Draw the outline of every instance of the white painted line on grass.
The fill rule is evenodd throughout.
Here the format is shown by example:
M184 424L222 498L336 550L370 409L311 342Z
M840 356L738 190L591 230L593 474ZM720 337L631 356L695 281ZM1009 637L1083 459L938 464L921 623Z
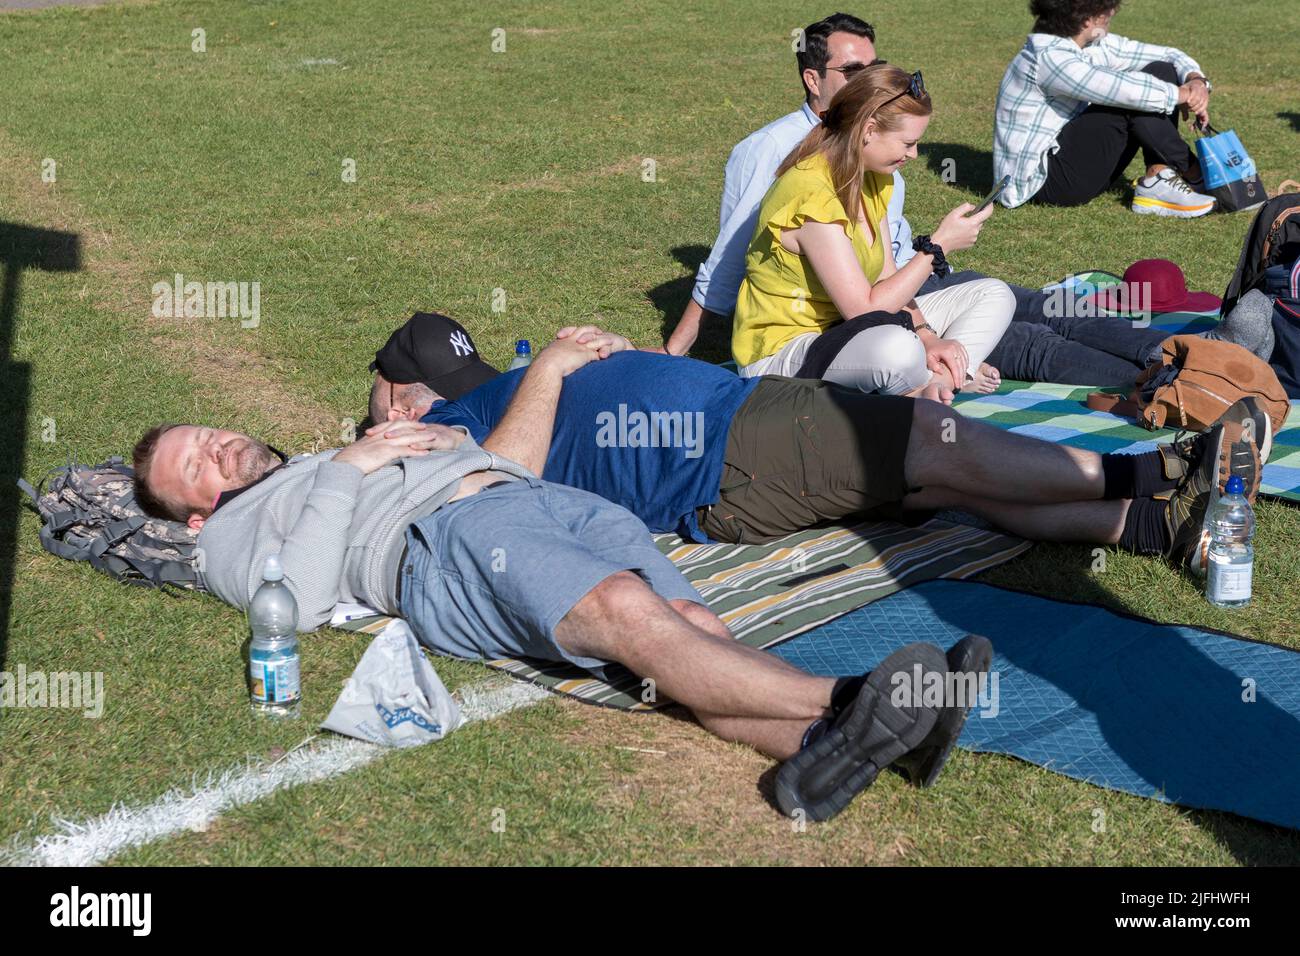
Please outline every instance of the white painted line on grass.
M216 776L210 773L203 784L194 783L189 790L172 789L151 803L140 807L115 806L102 815L84 821L55 819L56 832L0 850L0 866L86 866L99 864L128 849L145 845L188 830L204 831L228 810L255 802L281 790L328 779L367 765L393 749L348 738L334 739L318 747L295 751L272 763L264 762L233 767ZM497 717L551 696L549 692L536 685L513 680L503 683L493 680L460 689L462 726Z

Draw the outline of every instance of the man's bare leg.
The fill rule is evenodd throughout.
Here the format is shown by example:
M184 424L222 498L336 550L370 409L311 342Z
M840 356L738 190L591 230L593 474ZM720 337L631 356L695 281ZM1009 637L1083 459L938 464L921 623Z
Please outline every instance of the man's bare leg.
M623 571L604 580L573 607L556 629L557 643L570 653L618 662L655 683L656 691L690 708L705 727L725 738L742 742L781 760L797 752L809 723L827 715L834 680L808 674L771 655L739 643L714 626L704 630L654 592L635 574ZM685 613L701 622L712 613L701 607Z
M798 745L809 724L798 720L792 728L786 719L735 718L694 709L692 713L704 727L723 739L747 743L764 753L785 758L797 751ZM694 602L673 599L669 604L695 626L722 639L736 643L726 625L711 609ZM795 744L792 750L790 744L793 739Z
M932 509L955 508L967 511L992 522L1006 531L1031 540L1091 543L1112 545L1117 544L1124 529L1130 503L1129 499L1036 504L1016 503L983 498L950 488L932 486L904 497L903 506L910 509Z
M1037 504L1101 500L1105 484L1099 453L1021 436L961 415L935 402L916 401L905 463L905 478L911 487L945 486L977 497L1018 503Z

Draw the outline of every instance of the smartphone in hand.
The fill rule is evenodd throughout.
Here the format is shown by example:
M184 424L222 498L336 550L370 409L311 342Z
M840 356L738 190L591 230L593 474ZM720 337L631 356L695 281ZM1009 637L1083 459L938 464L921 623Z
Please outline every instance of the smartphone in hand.
M973 211L967 215L972 215L981 211L997 199L1009 184L1011 179L1010 175L1005 175L995 184L992 190Z

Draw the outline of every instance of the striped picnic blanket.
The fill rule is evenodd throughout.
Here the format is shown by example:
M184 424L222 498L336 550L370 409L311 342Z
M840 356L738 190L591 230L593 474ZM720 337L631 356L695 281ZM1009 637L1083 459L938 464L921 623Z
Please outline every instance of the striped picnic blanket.
M674 535L655 535L656 545L672 560L741 642L763 649L914 584L933 579L963 579L1014 558L1030 548L1032 543L991 530L934 519L912 528L886 521L836 525L802 531L766 545L691 544ZM640 679L625 671L606 683L575 667L517 659L486 661L491 667L585 701L628 710L654 710L672 702L648 700ZM342 623L339 628L373 634L387 625L389 617L375 616Z

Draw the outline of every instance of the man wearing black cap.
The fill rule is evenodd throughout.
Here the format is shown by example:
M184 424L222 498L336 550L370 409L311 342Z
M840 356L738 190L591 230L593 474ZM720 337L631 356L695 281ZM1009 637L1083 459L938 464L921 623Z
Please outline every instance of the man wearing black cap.
M404 325L394 331L368 368L375 374L370 400L370 418L377 422L386 421L389 407L409 408L418 403L430 404L435 396L458 397L495 377L498 371L482 360L467 330L453 319L438 313L416 312Z
M541 356L529 368L496 375L475 389L453 396L425 386L432 399L403 405L401 396L387 404L382 420L408 419L462 428L488 451L503 448L545 480L586 490L631 510L654 532L673 531L690 541L765 542L816 524L858 515L898 519L902 512L957 508L973 512L1024 538L1111 544L1141 553L1162 553L1176 561L1201 560L1200 528L1215 486L1221 491L1232 470L1254 494L1272 440L1266 415L1251 409L1253 441L1243 437L1242 412L1230 410L1225 427L1141 455L1101 454L1015 434L961 416L938 402L862 393L821 381L767 376L744 380L724 368L684 357L631 350L627 340L589 326L560 332L590 342L600 335L600 357L563 378L549 371ZM405 344L406 375L437 383L446 380L446 337L389 339ZM427 368L415 356L434 357Z

